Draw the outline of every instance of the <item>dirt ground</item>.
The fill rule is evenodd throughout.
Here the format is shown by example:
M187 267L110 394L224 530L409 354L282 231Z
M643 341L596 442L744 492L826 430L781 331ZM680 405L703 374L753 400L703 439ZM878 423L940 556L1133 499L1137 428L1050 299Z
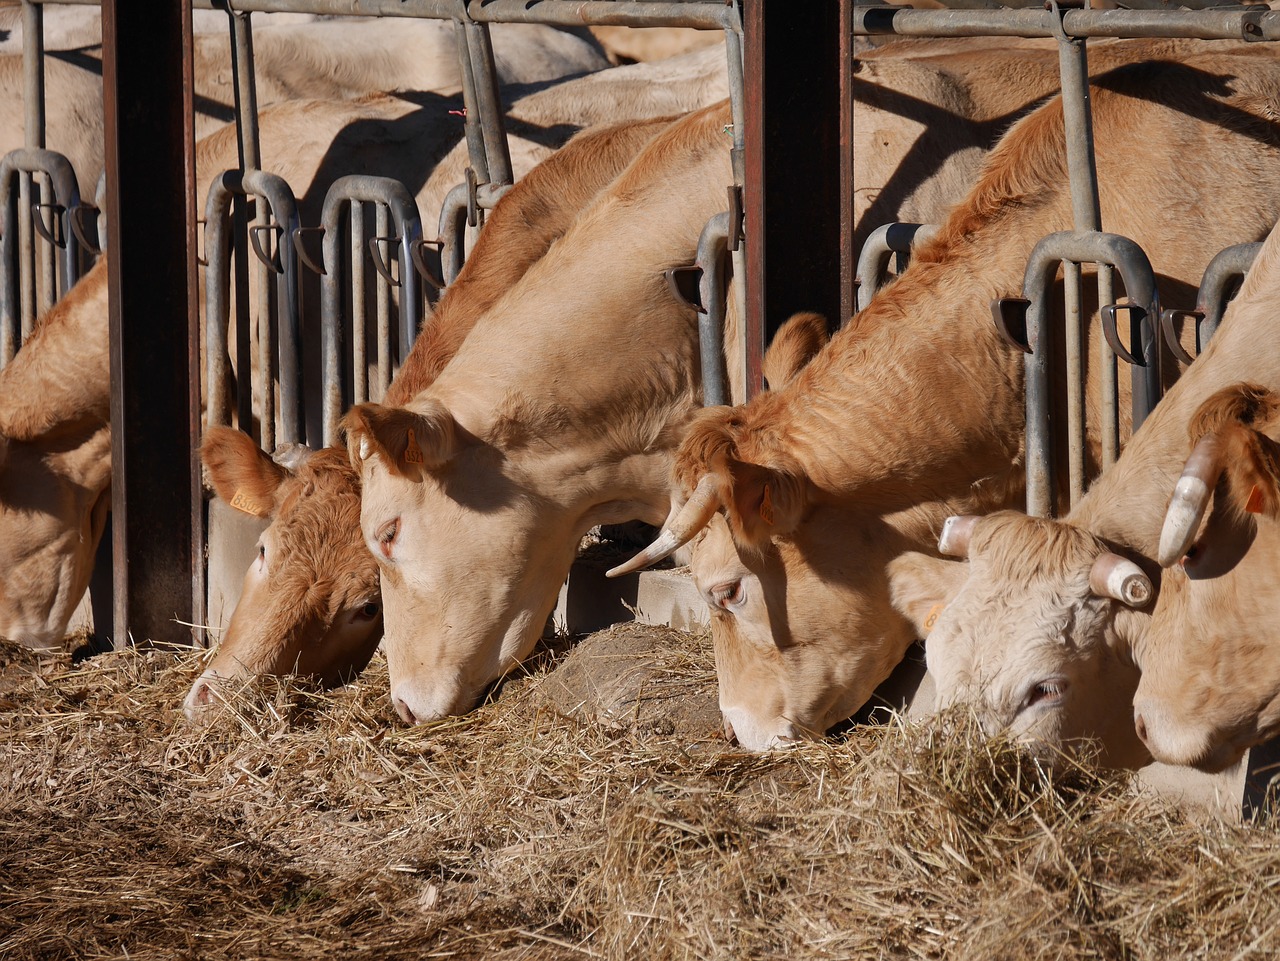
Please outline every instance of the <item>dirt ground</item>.
M237 695L212 725L192 727L180 713L181 700L202 658L133 650L79 663L0 645L0 958L166 958L760 959L767 958L1145 959L1274 957L1280 948L1280 835L1271 819L1243 827L1193 819L1136 790L1129 775L1068 766L1052 783L1014 745L982 739L959 716L911 725L898 719L785 753L752 756L728 745L720 734L707 638L632 625L593 635L567 653L546 653L473 715L411 729L397 723L388 703L385 663L378 657L357 684L325 694L291 680L255 684Z

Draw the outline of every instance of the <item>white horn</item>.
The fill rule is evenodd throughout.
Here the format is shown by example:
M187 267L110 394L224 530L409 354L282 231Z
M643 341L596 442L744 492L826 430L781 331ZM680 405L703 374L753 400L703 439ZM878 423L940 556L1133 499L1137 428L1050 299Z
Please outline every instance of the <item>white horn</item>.
M644 568L667 557L686 544L705 527L719 507L718 486L715 474L706 474L699 481L693 494L675 516L669 518L658 538L648 547L626 562L607 571L606 576L612 578Z
M1132 608L1143 607L1153 596L1153 587L1149 578L1134 562L1111 552L1105 552L1096 559L1091 569L1089 581L1090 588L1096 596L1114 599Z
M1201 439L1192 452L1176 485L1166 513L1159 544L1157 559L1161 566L1167 568L1173 566L1185 555L1198 531L1210 498L1223 468L1221 439L1212 432Z
M969 542L976 522L980 519L979 515L956 515L946 518L938 542L938 551L945 555L963 558L967 558L969 549Z

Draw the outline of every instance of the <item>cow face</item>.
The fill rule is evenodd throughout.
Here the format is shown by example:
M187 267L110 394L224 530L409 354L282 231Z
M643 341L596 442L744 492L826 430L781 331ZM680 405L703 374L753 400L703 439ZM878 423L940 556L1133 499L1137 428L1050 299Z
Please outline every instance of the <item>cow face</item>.
M801 738L820 737L828 728L854 713L892 671L916 636L912 626L889 605L885 563L904 546L895 528L882 522L850 524L845 512L828 509L817 514L795 537L775 539L757 551L739 550L722 515L713 517L695 550L691 566L695 583L710 608L721 710L738 743L751 751L788 746ZM867 531L862 535L846 536L851 529Z
M271 519L243 581L242 594L212 662L195 683L183 706L193 720L216 702L219 683L267 674L313 676L328 685L347 682L367 664L382 635L381 601L376 565L365 549L359 531L360 486L344 450L332 449L293 457L288 467L275 463L243 433L227 428L212 428L206 431L201 453L213 487L224 500L243 511Z
M1147 617L1139 609L1151 600L1151 584L1133 562L1118 557L1099 539L1072 524L1003 512L972 520L966 534L967 562L944 560L917 553L906 553L889 565L894 601L926 637L927 664L935 682L939 708L962 704L972 708L989 734L1004 731L1029 742L1047 762L1087 738L1101 742L1104 764L1137 767L1149 759L1136 734L1129 708L1138 677L1128 653L1131 641L1143 631Z
M1241 385L1216 394L1203 404L1192 425L1228 418L1227 422L1202 435L1166 515L1161 562L1169 565L1147 635L1135 652L1143 673L1134 700L1135 726L1157 760L1215 771L1233 765L1247 749L1280 733L1280 669L1270 626L1277 615L1274 584L1280 548L1280 445L1251 424L1259 413L1274 415L1280 400L1261 389ZM1178 503L1188 487L1200 497L1188 514ZM1197 477L1197 460L1208 469L1204 478ZM1265 430L1277 434L1280 423L1270 423Z
M67 427L31 443L0 437L0 572L0 636L34 647L59 647L72 614L87 588L96 549L102 535L110 505L110 428L102 425Z

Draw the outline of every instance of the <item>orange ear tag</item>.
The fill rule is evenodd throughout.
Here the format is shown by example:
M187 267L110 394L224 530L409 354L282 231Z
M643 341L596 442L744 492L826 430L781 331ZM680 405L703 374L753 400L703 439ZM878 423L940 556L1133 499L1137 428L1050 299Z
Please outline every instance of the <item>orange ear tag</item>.
M771 487L767 482L764 486L762 500L759 511L761 519L767 524L773 525L774 521L774 511L772 503L771 491Z
M230 506L245 513L257 516L266 516L270 513L271 505L267 504L247 493L242 489L238 489L230 502Z
M923 624L924 632L929 634L935 625L938 618L946 606L942 604L935 604L930 610Z
M408 429L408 435L407 446L404 455L405 463L421 465L424 461L423 453L416 440L413 429Z
M1259 487L1255 484L1252 488L1249 496L1244 507L1244 511L1255 514L1259 514L1263 512L1263 500L1262 493Z

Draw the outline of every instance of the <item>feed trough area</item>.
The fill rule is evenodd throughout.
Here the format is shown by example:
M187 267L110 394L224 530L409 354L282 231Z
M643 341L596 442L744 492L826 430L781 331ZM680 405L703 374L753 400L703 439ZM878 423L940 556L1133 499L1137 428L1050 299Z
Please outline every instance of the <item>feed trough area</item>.
M844 737L764 756L741 752L719 736L709 639L629 624L583 639L569 654L546 651L469 716L412 729L394 724L380 655L356 684L324 693L289 679L262 682L233 693L208 725L189 725L179 707L202 658L131 649L77 663L11 646L0 650L0 954L6 958L962 958L1240 958L1273 956L1280 941L1280 835L1268 815L1246 827L1195 818L1136 788L1131 775L1066 765L1052 782L1015 746L982 738L960 717L859 727ZM592 665L606 656L615 662L607 674Z

